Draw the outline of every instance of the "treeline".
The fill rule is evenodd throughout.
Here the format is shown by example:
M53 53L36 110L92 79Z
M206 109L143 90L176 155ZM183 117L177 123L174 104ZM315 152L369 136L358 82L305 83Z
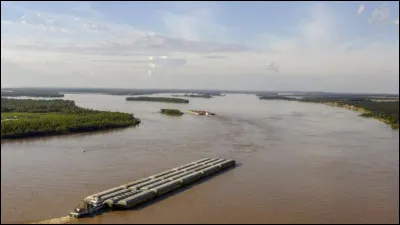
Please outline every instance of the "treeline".
M68 100L44 100L22 99L17 99L1 98L1 112L28 112L35 113L56 112L75 113L84 112L88 112L92 110L81 108L75 105L74 101Z
M272 94L268 95L260 95L258 99L273 100L284 100L304 102L311 103L333 103L339 106L352 106L358 109L362 109L368 111L359 115L365 117L370 117L374 118L379 119L390 125L395 129L399 128L399 101L373 101L368 97L364 95L344 95L336 94L338 95L314 96L306 96L300 99L283 96ZM394 97L392 96L384 96L387 97Z
M163 114L174 116L180 116L184 114L184 113L179 110L175 109L162 109L159 111Z
M259 99L262 100L286 100L291 101L296 100L296 99L284 96L276 95L262 95L264 96L259 96Z
M59 92L66 93L98 93L114 95L147 95L151 94L172 93L189 93L208 94L214 96L223 96L222 92L215 90L201 90L179 89L137 89L115 88L42 88L27 87L23 88L2 88L2 91L27 92L44 92L61 93ZM238 92L233 92L236 93Z
M188 97L201 98L212 98L212 95L208 94L196 94L198 95L194 94L185 94L184 97Z
M16 117L16 120L1 120L1 138L17 138L37 136L83 132L123 127L139 124L140 120L128 113L100 111L81 108L76 106L73 101L57 100L32 100L10 99L2 99L1 109L3 114L9 115L6 117ZM24 112L22 118L20 112ZM30 115L39 115L37 116L28 116Z
M103 94L116 95L141 95L154 94L152 93L142 93L130 92L126 92L123 91L119 92L107 92Z
M8 97L48 97L64 97L64 94L61 94L57 92L39 91L22 90L4 91L2 89L1 94L1 96Z
M115 112L97 112L99 113L83 114L72 114L46 115L38 118L30 119L21 119L5 121L1 121L1 138L16 138L37 136L83 132L99 130L122 127L138 124L140 121L133 118L130 114Z
M366 111L359 116L375 118L378 119L388 124L395 129L399 128L399 101L374 101L365 97L357 96L353 97L341 98L342 97L319 98L307 98L299 100L303 102L328 103L334 103L339 106L352 106L358 109L362 109Z
M391 125L394 129L399 127L399 101L380 102L373 101L369 100L357 101L352 100L354 101L339 101L338 104L345 105L349 105L353 106L357 108L361 108L367 111L366 113L361 114L361 116L366 117L371 117L375 118L380 119Z
M368 98L364 97L356 97L358 96L352 97L345 97L347 98L336 96L331 96L327 97L305 97L301 99L300 100L300 101L307 102L323 103L328 102L336 102L340 104L341 102L346 103L344 102L351 103L365 101L372 101Z
M126 100L129 101L143 101L158 102L175 103L189 103L189 100L180 98L176 98L162 97L148 97L142 96L144 97L127 97Z
M213 97L212 95L206 94L187 94L179 95L175 94L171 96L176 97L185 97L200 98L206 98L208 99Z

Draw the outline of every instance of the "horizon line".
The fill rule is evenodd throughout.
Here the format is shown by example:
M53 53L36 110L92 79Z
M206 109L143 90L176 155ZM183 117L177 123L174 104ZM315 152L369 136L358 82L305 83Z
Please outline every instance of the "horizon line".
M315 90L311 91L311 90L307 91L285 90L251 90L245 89L247 90L241 89L209 89L187 88L133 88L111 87L62 87L40 86L16 86L12 87L10 86L6 87L2 86L1 89L19 89L23 88L42 89L101 89L108 90L106 89L112 90L110 89L119 90L149 90L172 91L176 90L179 91L207 91L230 92L249 92L251 93L258 92L289 93L321 93L344 94L378 94L383 95L387 94L392 95L399 95L399 93L394 93L372 92L348 92L326 91L321 91Z

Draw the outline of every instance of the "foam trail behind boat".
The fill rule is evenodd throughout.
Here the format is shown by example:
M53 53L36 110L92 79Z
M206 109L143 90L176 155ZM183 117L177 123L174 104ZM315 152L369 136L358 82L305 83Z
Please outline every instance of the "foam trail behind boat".
M34 222L28 223L29 224L62 224L71 223L75 220L76 220L75 218L68 216L64 216L66 217L60 217L46 220Z

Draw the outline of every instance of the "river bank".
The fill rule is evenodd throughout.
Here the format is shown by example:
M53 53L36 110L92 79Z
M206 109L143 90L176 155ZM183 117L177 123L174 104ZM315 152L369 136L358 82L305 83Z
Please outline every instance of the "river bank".
M359 97L361 96L329 96L325 97L321 96L302 96L301 98L297 98L272 94L268 95L257 95L260 100L274 100L297 101L307 103L318 103L323 104L334 107L339 107L354 111L360 112L360 116L368 118L373 118L378 120L392 127L392 129L399 129L399 104L398 100L392 99L384 101L379 101L373 100L376 98L365 96Z
M338 102L326 102L322 104L324 104L333 107L337 107L344 108L349 110L359 112L360 114L358 115L364 117L369 118L373 118L378 120L390 126L391 126L392 129L399 129L399 123L397 122L393 122L393 120L388 119L381 115L381 116L374 115L374 112L370 110L364 109L366 108L359 107L349 104L342 104ZM381 103L385 103L386 101L385 102L381 102Z
M100 111L77 107L74 102L62 100L40 100L2 99L1 110L1 139L13 139L34 137L66 134L88 132L127 127L139 124L141 121L133 116L133 114L117 112Z

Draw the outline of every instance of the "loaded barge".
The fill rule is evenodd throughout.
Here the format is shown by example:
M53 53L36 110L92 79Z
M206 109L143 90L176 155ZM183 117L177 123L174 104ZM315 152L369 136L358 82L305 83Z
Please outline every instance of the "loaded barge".
M208 111L198 110L189 110L190 113L198 115L208 115L206 116L210 115L214 115L216 114Z
M164 195L174 190L221 171L235 166L236 162L234 160L214 158L206 158L175 168L129 183L91 195L83 199L83 204L77 207L74 211L70 213L70 217L85 217L96 213L105 208L120 208L125 209L133 207L139 204L147 202L158 196Z

